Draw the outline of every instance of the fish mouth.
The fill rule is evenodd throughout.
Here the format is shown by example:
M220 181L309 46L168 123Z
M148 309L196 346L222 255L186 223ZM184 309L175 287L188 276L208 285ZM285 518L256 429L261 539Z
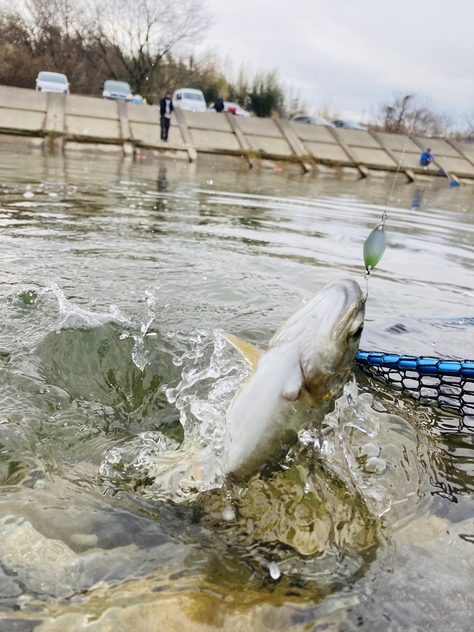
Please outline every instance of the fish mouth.
M304 389L313 403L321 403L331 399L339 394L343 385L349 376L354 358L357 351L364 326L364 321L366 300L363 296L359 284L351 280L347 280L333 284L338 290L338 305L333 315L328 309L328 318L332 320L332 326L328 324L327 339L319 338L321 346L317 353L317 360L305 362L300 354L300 368L304 382Z
M360 301L351 305L350 308L341 310L342 314L333 331L332 339L336 341L342 337L347 333L348 339L360 339L364 326L365 306L365 302Z
M344 293L344 297L343 302L340 308L340 317L335 326L333 333L332 340L337 340L347 333L348 340L360 340L364 325L365 308L367 297L363 295L359 284L351 280L347 280L342 286Z

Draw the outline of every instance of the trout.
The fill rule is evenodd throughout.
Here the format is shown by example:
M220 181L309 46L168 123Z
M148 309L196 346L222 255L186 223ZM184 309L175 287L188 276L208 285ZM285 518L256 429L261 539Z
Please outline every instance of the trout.
M352 280L340 280L328 284L281 326L271 338L267 350L263 351L233 335L226 334L225 338L240 351L252 367L252 372L233 398L227 411L221 455L217 458L210 445L196 454L183 448L160 455L151 475L157 478L152 486L155 490L169 487L170 493L193 489L198 491L218 486L218 481L231 474L241 477L249 477L270 460L284 445L288 445L310 419L312 424L321 423L325 414L332 409L350 375L364 324L365 299L358 284Z

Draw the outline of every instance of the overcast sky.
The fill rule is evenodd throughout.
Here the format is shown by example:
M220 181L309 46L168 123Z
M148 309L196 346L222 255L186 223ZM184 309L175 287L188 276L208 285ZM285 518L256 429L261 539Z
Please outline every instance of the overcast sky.
M392 100L394 92L424 94L427 106L437 111L447 112L462 122L465 112L474 112L474 0L334 0L205 0L215 22L200 46L201 50L214 51L223 59L233 59L236 68L243 64L252 71L277 69L281 83L290 83L297 89L310 110L327 104L341 116L360 119L376 111L381 102Z

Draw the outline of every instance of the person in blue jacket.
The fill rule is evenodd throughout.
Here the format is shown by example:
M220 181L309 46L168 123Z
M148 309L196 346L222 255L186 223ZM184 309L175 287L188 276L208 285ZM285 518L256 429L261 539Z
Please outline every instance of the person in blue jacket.
M421 166L426 169L432 161L433 163L435 159L433 155L430 148L428 148L421 154L420 158L420 162L419 160Z

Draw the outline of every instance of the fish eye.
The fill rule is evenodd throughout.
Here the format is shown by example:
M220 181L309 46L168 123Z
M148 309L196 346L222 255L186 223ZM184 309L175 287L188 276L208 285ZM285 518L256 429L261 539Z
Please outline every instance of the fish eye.
M364 325L362 322L359 327L358 327L356 331L350 333L350 337L355 339L360 337L362 333Z

